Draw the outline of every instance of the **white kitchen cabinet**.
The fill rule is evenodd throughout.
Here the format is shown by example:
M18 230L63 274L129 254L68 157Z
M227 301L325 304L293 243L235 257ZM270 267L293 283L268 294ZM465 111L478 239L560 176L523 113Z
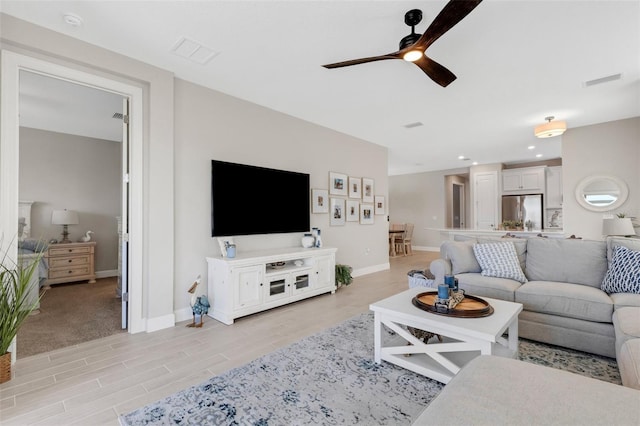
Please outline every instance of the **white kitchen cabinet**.
M511 169L502 170L502 194L519 194L544 193L545 189L545 166L539 167L531 167Z
M207 257L208 271L208 295L211 305L208 316L229 325L237 318L262 311L324 293L334 293L336 289L335 280L335 256L336 248L311 248L294 247L289 248L248 252L238 252L235 258Z

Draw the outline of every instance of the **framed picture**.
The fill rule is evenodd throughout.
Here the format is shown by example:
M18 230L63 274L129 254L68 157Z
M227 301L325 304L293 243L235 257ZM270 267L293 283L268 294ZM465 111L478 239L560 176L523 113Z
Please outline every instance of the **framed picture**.
M362 178L362 198L363 202L369 203L373 203L374 201L374 180L369 178Z
M361 189L362 183L362 179L358 177L349 177L348 179L349 185L348 194L349 198L353 198L360 199L362 198L362 193Z
M339 173L333 172L329 172L329 193L332 195L338 195L347 196L348 183L347 182L347 175Z
M374 222L374 206L371 204L361 204L360 207L360 224L373 224Z
M330 205L331 205L330 214L330 226L341 226L345 225L345 199L337 198L331 198Z
M324 189L312 189L312 213L328 213L329 209L329 204L328 191Z
M386 210L385 201L385 197L383 196L376 195L375 198L374 206L374 210L376 215L384 215Z
M359 205L360 205L359 201L351 200L347 200L346 203L346 221L349 222L358 222L360 213L359 209Z

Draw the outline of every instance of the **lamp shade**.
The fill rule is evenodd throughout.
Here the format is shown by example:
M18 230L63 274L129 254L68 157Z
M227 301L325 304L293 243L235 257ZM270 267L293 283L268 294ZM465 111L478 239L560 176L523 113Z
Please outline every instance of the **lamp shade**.
M635 235L635 230L633 226L632 222L630 218L604 218L603 221L603 235L610 236L618 236Z
M535 127L534 133L536 137L541 138L547 138L561 135L565 132L567 127L566 122L562 121L552 121L550 120L546 123Z
M65 210L53 210L52 215L52 224L57 225L76 225L79 223L78 216L77 212L73 211Z

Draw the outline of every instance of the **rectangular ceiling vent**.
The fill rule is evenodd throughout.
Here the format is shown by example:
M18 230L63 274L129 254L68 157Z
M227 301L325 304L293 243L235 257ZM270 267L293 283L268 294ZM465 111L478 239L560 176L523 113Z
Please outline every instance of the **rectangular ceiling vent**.
M584 87L588 87L604 83L621 79L621 73L611 75L595 79L584 82Z
M112 118L120 120L122 120L124 116L123 115L122 113L116 112L115 112L112 117Z
M219 53L201 43L187 37L180 37L171 49L171 52L177 55L190 60L199 64L204 65L214 58Z
M417 127L423 126L423 123L419 122L415 122L413 123L405 124L404 127L408 129L414 128Z

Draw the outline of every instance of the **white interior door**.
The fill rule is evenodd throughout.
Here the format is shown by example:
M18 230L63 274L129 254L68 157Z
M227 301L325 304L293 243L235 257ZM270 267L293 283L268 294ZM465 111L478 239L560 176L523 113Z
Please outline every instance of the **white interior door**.
M491 230L496 229L498 222L498 192L497 171L476 173L474 179L475 183L474 187L475 191L475 212L474 216L476 224L476 229L483 230Z

